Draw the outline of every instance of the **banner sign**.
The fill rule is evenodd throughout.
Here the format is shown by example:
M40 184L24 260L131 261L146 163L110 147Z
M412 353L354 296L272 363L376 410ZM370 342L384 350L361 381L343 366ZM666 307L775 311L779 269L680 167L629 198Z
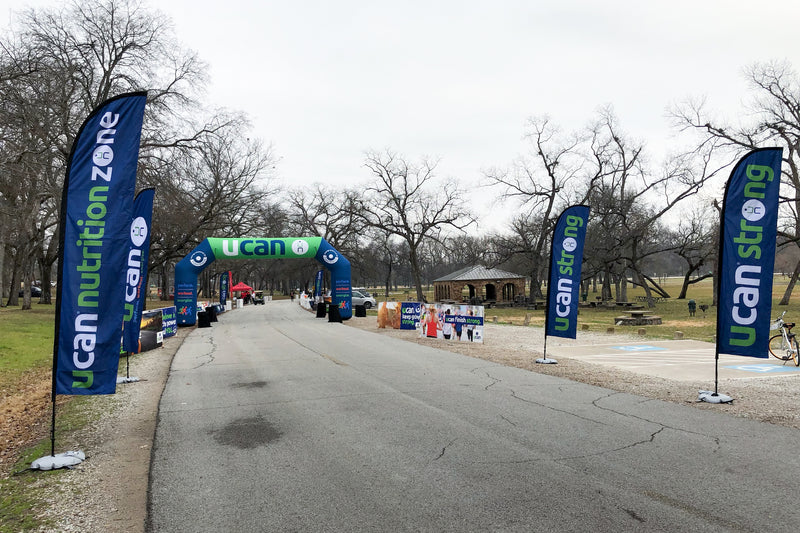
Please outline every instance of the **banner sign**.
M717 353L767 358L770 329L778 204L778 196L781 178L782 148L768 148L752 151L741 159L733 169L725 190L720 232L719 299L717 322Z
M322 295L322 286L324 270L318 270L315 280L315 284L313 296L315 301Z
M400 330L414 330L420 327L420 319L422 304L418 302L402 302L401 305Z
M58 289L54 345L54 394L110 394L115 392L126 290L119 275L126 270L139 147L146 96L145 91L118 96L106 101L90 114L76 136L68 163L63 192L60 225L60 258L58 276Z
M584 245L590 207L583 205L574 205L564 210L557 220L551 243L551 257L548 287L548 307L545 322L545 335L576 339L579 296Z
M226 271L221 273L220 278L220 305L226 306L230 284L230 271Z
M152 215L153 202L155 191L152 187L139 192L135 198L133 210L133 220L130 227L129 249L125 274L125 297L123 327L122 348L124 352L138 353L140 325L146 292L146 288L150 243L150 230Z
M421 305L419 322L420 326L421 337L468 342L483 342L484 310L483 306L444 304L433 304Z
M162 318L162 329L164 337L170 337L177 334L177 327L176 308L173 306L161 308Z
M163 330L163 318L162 309L144 311L141 321L141 332L140 349L142 353L162 346L164 337Z

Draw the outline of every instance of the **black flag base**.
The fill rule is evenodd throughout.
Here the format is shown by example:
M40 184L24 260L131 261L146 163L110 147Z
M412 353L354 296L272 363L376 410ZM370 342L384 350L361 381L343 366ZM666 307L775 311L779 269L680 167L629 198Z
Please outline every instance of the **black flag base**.
M69 451L53 456L51 455L40 458L31 463L30 470L39 470L46 471L63 468L69 468L78 464L79 464L85 460L85 454L81 451Z
M535 360L536 363L543 364L557 364L557 360L550 358L545 358L547 357L543 358L539 358Z
M733 403L733 398L724 394L720 394L716 392L710 391L706 391L700 390L699 393L698 401L706 402L711 403Z

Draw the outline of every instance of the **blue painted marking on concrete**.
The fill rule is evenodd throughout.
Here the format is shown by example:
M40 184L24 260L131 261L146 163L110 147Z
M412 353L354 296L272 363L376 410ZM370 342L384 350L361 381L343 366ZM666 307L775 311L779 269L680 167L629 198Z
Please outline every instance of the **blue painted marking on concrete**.
M616 346L612 348L625 351L637 352L644 351L650 351L665 350L668 348L645 345L631 345L629 346Z
M791 362L792 366L788 366L771 364L760 364L744 365L724 366L727 368L735 369L749 372L762 373L771 373L794 372L800 372L800 367L796 367Z

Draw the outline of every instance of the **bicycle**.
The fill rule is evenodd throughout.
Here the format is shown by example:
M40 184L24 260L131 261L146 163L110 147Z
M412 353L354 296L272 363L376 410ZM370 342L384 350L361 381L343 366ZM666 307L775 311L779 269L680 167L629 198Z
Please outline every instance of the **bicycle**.
M770 330L779 329L780 333L770 337L768 346L770 354L776 358L785 362L793 359L795 366L800 366L800 347L795 334L791 331L796 323L788 323L783 320L786 310L780 316L771 323Z

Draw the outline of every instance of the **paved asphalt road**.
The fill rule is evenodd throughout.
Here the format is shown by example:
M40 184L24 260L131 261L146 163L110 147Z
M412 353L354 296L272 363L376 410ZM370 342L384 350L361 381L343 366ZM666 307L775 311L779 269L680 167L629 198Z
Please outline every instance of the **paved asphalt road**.
M227 312L211 327L193 331L175 356L161 403L151 468L148 532L350 531L793 531L800 525L800 435L798 431L620 393L433 349L319 319L286 300Z

